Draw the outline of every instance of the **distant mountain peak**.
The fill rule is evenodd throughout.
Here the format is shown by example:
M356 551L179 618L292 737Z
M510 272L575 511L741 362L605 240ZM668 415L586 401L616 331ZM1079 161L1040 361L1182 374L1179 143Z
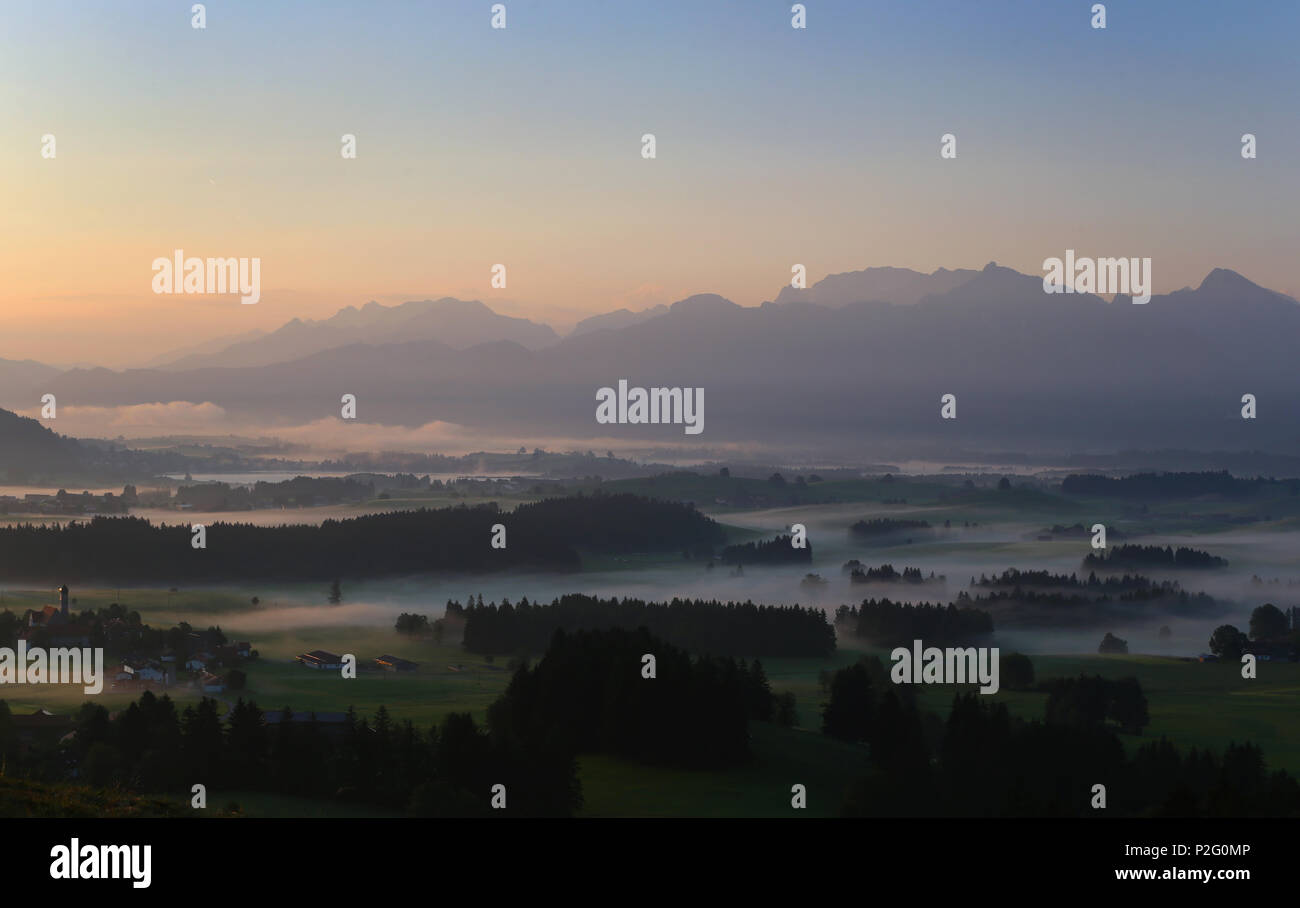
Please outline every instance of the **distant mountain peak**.
M720 312L740 308L737 304L717 294L711 293L696 294L671 304L670 311L674 313L691 312Z
M911 305L926 297L948 293L981 273L970 269L955 269L939 268L929 274L911 269L892 266L872 266L862 270L829 274L805 290L785 286L776 297L776 303L810 303L837 308L863 302L881 302L896 305Z
M1255 290L1263 289L1237 272L1224 268L1214 268L1204 279L1197 290L1224 291Z

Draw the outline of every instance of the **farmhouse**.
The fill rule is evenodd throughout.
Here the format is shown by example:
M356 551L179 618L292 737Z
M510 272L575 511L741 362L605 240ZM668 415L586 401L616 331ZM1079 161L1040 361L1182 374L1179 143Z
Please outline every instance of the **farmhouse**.
M122 671L127 677L123 680L139 680L163 682L166 678L166 671L160 663L150 661L142 662L123 662Z
M338 670L342 668L342 657L331 652L320 650L314 650L296 657L298 662L310 668L321 670Z
M413 671L418 668L418 663L388 654L384 654L374 660L377 667L383 670L393 672L398 672Z
M26 750L38 745L50 746L65 736L72 733L76 727L76 718L70 715L57 715L44 709L37 709L28 715L13 715L10 721L20 745Z
M222 693L225 689L225 682L218 676L206 671L202 673L201 684L201 688L204 693Z

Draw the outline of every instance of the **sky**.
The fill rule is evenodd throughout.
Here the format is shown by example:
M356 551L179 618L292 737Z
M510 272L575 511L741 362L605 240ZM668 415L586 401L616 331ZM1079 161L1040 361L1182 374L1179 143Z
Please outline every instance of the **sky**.
M1091 1L807 2L807 29L791 29L791 2L506 0L506 29L491 29L491 2L207 2L205 29L191 28L191 2L7 0L0 6L0 358L128 366L197 342L329 315L344 306L454 295L563 328L584 316L715 292L747 306L774 298L799 262L810 278L873 266L980 268L990 260L1031 274L1070 248L1082 255L1150 257L1156 293L1197 284L1212 267L1229 267L1270 288L1300 296L1293 264L1300 198L1300 124L1295 113L1300 3L1108 2L1106 29L1091 28ZM190 256L261 258L261 301L152 293L152 261L180 249ZM1241 158L1241 135L1257 135L1258 158ZM956 159L939 157L943 134L956 135ZM491 266L507 265L507 287L491 287ZM342 135L356 135L356 159L341 157ZM641 157L643 134L655 134L656 158ZM55 135L56 157L41 156L44 135Z

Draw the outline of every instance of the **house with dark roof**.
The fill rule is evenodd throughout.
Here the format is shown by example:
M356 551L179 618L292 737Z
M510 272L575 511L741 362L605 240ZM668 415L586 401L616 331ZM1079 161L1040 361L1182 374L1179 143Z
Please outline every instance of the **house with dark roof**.
M24 749L29 749L39 744L45 746L52 745L76 730L76 718L71 715L58 715L44 709L37 709L29 714L12 716L10 721L20 744Z
M394 672L402 672L413 671L418 668L418 663L388 654L384 654L374 660L375 665L382 670Z
M203 692L208 693L222 693L225 689L225 683L219 676L209 672L205 671L202 673L200 685Z
M167 680L167 673L165 668L161 663L150 660L129 660L122 663L122 673L128 675L130 680L162 682Z
M342 656L323 650L314 650L307 653L299 655L296 661L310 668L321 670L338 670L342 668Z

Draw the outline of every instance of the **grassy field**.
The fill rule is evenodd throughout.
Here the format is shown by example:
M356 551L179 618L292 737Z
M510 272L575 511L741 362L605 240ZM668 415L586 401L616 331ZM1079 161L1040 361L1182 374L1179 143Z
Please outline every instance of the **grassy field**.
M372 715L382 703L395 719L409 719L423 730L453 711L469 711L479 722L510 680L504 660L469 656L457 647L404 637L388 627L332 625L286 630L252 630L267 611L252 607L248 590L194 591L91 589L77 589L78 608L104 606L120 599L154 626L167 626L182 618L196 625L220 624L230 636L253 640L260 658L246 665L247 690L219 695L227 705L237 696L254 699L265 712L282 708L340 713L352 705L361 715ZM790 787L797 783L808 786L808 809L795 815L816 816L836 813L844 788L863 770L863 751L820 735L820 708L826 697L818 676L856 661L864 651L844 648L828 659L764 659L773 691L795 693L798 728L784 729L761 723L752 724L754 764L729 772L690 772L639 766L602 755L584 755L579 762L586 803L582 813L591 816L790 816ZM1037 680L1094 673L1107 677L1137 676L1148 699L1151 721L1143 736L1123 736L1128 749L1164 735L1183 749L1195 746L1220 752L1232 741L1251 741L1262 747L1268 765L1300 775L1300 664L1260 663L1258 679L1242 680L1237 667L1146 656L1033 656ZM385 812L350 805L322 803L261 793L212 794L214 808L234 799L248 816L379 816ZM362 672L356 680L305 668L292 661L298 653L317 648L356 655L360 664L388 652L420 663L413 673ZM15 714L45 708L57 713L73 712L87 697L78 686L28 686L2 691ZM1046 694L1003 690L992 696L1022 719L1042 719ZM924 686L916 690L922 707L944 718L956 690L946 686ZM0 607L18 611L52 602L51 591L5 591ZM123 707L138 694L105 692L96 699L112 711ZM198 698L192 689L174 688L169 693L181 706Z
M835 814L845 787L860 773L864 758L861 749L820 735L821 672L853 663L862 653L843 649L830 659L771 659L764 662L774 692L794 691L799 728L783 729L764 723L751 723L755 761L750 767L726 772L696 772L640 766L603 755L584 755L579 762L585 800L583 816L789 816L790 786L799 782L809 789L807 816ZM1259 679L1247 682L1233 666L1140 656L1035 656L1034 663L1038 679L1096 674L1106 677L1138 676L1148 699L1151 723L1143 736L1120 736L1129 750L1163 735L1185 749L1194 746L1221 752L1229 742L1250 740L1262 747L1269 766L1300 774L1300 664L1262 663ZM371 713L382 701L395 717L409 717L424 727L451 711L470 711L479 719L508 682L508 673L481 661L467 660L452 647L435 648L439 663L424 665L412 676L363 677L353 681L321 677L299 666L265 663L249 673L252 692L264 710L284 701L303 709L338 710L340 692L362 712ZM1044 693L1001 690L994 697L1022 719L1042 719L1046 697ZM950 686L925 686L917 690L922 708L945 717L957 690ZM446 667L459 658L467 671L452 672Z

